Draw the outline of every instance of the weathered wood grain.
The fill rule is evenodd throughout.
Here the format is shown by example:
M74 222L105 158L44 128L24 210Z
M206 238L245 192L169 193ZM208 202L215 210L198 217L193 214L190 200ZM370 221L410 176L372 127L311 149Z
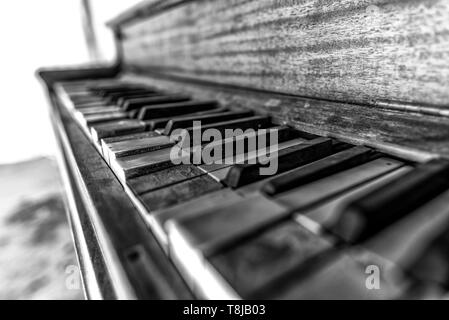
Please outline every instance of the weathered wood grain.
M449 5L446 0L286 0L210 0L184 1L169 10L161 10L147 18L139 17L122 26L122 43L124 66L159 69L169 73L217 82L317 98L376 105L377 100L399 101L429 105L439 108L449 108Z

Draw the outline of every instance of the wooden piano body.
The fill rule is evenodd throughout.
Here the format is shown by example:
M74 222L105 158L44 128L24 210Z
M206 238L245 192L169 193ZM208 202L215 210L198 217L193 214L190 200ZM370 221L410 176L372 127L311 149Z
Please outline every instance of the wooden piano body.
M214 99L224 106L242 106L272 116L277 124L287 124L304 132L338 139L348 143L368 146L397 157L417 162L424 162L434 158L449 158L449 3L444 0L386 1L364 0L294 0L209 0L150 0L125 12L110 23L119 54L114 66L54 70L42 69L38 73L48 89L54 126L61 152L60 163L63 169L70 210L70 218L87 297L109 299L187 299L195 297L143 221L138 207L128 195L95 148L63 107L54 86L58 82L115 77L187 94L197 99Z

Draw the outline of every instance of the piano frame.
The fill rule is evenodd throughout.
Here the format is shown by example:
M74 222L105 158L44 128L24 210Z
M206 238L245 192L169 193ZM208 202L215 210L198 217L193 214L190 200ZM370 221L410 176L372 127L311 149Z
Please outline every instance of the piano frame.
M59 161L67 194L68 217L71 225L86 297L90 299L191 299L195 298L176 269L144 222L138 208L124 191L122 186L100 155L63 106L55 90L55 84L59 82L118 77L131 82L147 84L173 91L187 93L198 99L216 99L224 106L241 106L271 115L277 124L287 124L306 132L334 138L350 143L369 146L388 154L413 161L423 162L440 157L449 158L449 108L445 105L435 105L430 101L421 103L416 101L373 100L372 103L349 98L345 101L340 97L332 99L325 95L311 96L308 91L295 94L290 86L278 89L269 86L249 87L238 81L218 82L210 78L184 72L175 72L131 62L124 55L124 29L130 24L190 5L195 1L177 0L170 1L151 0L139 5L125 12L110 23L115 35L118 52L118 61L113 66L58 69L42 69L37 72L47 90L55 134L60 148Z

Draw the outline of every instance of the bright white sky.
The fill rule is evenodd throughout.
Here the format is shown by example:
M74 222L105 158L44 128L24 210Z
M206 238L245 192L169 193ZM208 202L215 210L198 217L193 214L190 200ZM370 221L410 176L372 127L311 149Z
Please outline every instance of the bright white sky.
M79 0L62 1L58 0L10 0L0 2L0 36L1 42L0 65L0 106L1 110L0 123L0 163L9 163L44 155L51 155L55 151L53 134L50 124L47 110L47 101L42 87L33 73L41 66L61 66L86 63L89 59L82 30ZM110 60L114 58L114 48L111 35L107 29L103 27L105 22L120 12L138 2L138 0L93 0L94 17L96 25L100 26L98 33L102 51L105 59Z

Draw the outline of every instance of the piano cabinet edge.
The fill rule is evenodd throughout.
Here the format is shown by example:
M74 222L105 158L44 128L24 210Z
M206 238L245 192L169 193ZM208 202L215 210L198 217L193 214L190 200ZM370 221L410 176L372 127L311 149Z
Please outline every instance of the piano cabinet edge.
M69 215L71 226L75 226L75 221L80 217L84 218L81 232L72 231L82 274L85 293L87 298L118 299L190 299L194 297L173 265L168 259L149 229L145 225L137 210L126 196L120 184L97 152L60 104L56 97L52 87L54 81L46 79L39 74L48 92L50 103L52 122L60 149L60 158L63 163L63 167L73 193L67 195L76 206L76 210L72 209ZM108 203L103 196L109 192L103 192L98 196L87 194L86 185L92 190L92 185L96 183L99 190L98 181L86 181L87 177L82 175L88 171L89 159L95 158L98 166L100 162L109 173L108 177L103 176L99 179L106 179L116 192L108 195L112 203ZM115 216L120 215L119 211L125 207L127 215L125 223L128 227L135 226L139 231L130 234L132 239L126 239L127 235L119 225L120 221L114 221L113 214L107 214L104 209L114 207L121 199L123 203L116 211ZM130 252L137 250L146 261L133 263L130 257ZM91 149L88 155L78 150L82 142L74 140L72 134L84 140L85 146ZM96 218L92 217L93 204L98 205L102 200L104 207L100 207ZM87 245L89 256L85 255L86 251L80 250L84 240ZM99 227L103 228L103 240L99 235ZM117 274L122 273L123 277L117 282ZM65 81L65 77L58 77L57 81ZM86 203L86 198L91 200L95 203ZM98 283L85 283L94 279ZM122 194L116 195L119 188ZM105 252L110 257L105 259ZM91 277L94 270L95 278ZM91 275L86 274L90 269ZM75 79L83 79L82 76Z

